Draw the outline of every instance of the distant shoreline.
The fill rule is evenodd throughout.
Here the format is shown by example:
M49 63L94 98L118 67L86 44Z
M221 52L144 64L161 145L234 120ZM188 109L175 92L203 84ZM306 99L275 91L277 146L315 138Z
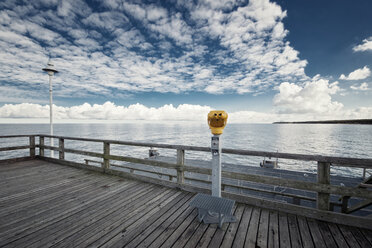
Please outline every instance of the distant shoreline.
M307 121L289 122L273 122L273 124L357 124L372 125L372 119L354 119L350 120L334 120L316 121Z

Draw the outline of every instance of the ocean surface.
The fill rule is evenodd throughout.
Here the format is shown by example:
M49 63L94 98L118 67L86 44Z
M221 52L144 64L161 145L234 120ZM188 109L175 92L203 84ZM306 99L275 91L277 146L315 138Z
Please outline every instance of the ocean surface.
M314 155L324 155L361 158L372 158L372 125L314 124L228 124L222 136L222 147L231 148L264 151L307 154ZM211 133L206 123L140 123L90 124L54 124L54 134L63 136L108 139L127 141L147 142L199 146L210 146ZM49 134L49 124L0 124L0 135L27 134ZM308 162L279 159L279 168L313 173L316 169L316 162ZM148 148L112 145L112 154L119 155L133 156L143 158L148 156ZM258 166L263 157L252 157L223 154L223 162L247 165ZM102 152L102 144L93 142L65 141L65 147L83 150ZM362 169L352 169L345 167L331 168L331 173L337 175L360 176ZM17 139L0 139L0 147L28 144L28 140L24 138ZM186 158L208 160L212 156L208 153L186 151ZM10 151L8 152L0 152L0 159L10 158L21 154L26 155L28 151ZM66 159L84 162L84 157L79 155L67 154ZM159 149L160 154L166 156L175 156L176 151L167 149ZM45 139L47 145L49 139ZM59 142L55 140L55 145Z

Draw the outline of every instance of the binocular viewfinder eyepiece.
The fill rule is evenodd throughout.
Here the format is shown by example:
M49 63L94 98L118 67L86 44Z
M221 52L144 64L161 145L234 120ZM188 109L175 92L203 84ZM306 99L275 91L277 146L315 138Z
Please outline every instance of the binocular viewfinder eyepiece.
M222 134L225 126L226 126L227 122L228 115L225 111L221 110L213 110L215 111L210 111L208 115L208 124L211 130L212 134L217 135L218 135Z

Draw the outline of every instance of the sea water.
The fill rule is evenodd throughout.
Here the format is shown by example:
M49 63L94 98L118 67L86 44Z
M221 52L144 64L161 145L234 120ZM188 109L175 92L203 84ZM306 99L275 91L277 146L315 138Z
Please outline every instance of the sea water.
M221 138L222 148L229 148L262 151L335 156L361 158L372 158L372 125L318 124L228 124ZM159 123L138 122L134 123L76 124L54 124L54 134L62 136L117 140L127 141L198 146L210 146L211 133L206 123L190 123L186 122L172 123ZM49 124L0 124L0 135L33 134L49 134ZM292 160L279 159L279 168L299 171L312 172L316 170L316 162L308 162ZM111 145L111 154L145 158L148 153L148 147L132 147L116 145ZM263 158L257 157L223 154L223 162L246 165L257 166ZM65 147L75 149L99 152L103 150L102 143L74 141L65 140ZM343 167L335 167L331 169L331 174L354 176L360 176L362 171ZM186 159L210 160L211 154L204 152L198 152L186 151ZM20 145L27 145L27 139L0 139L0 147ZM27 151L11 151L9 152L0 152L0 160L20 155L27 155ZM82 163L85 157L66 153L66 159L75 160ZM175 150L159 149L160 155L169 156L175 156ZM53 145L57 146L58 140L55 140ZM44 142L49 145L49 138Z

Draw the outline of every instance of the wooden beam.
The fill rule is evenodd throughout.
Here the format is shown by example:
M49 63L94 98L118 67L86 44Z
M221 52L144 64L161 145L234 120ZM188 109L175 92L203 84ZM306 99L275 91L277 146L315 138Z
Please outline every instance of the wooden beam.
M29 136L30 152L30 157L35 157L35 136Z
M64 160L65 158L65 153L64 144L64 140L63 138L59 138L59 158L60 160Z
M103 145L104 156L103 159L103 167L101 167L105 170L110 168L110 157L109 159L110 153L110 143L106 142L104 142Z
M0 147L0 152L3 151L17 150L24 149L29 149L31 148L30 145L26 145L24 146L20 146L4 147Z
M330 184L330 163L318 162L317 167L317 176L318 182L319 184L328 185ZM318 192L317 195L317 208L321 210L330 210L330 193Z
M45 140L43 136L39 136L39 155L41 156L45 156L45 152L44 147Z
M179 166L179 168L177 168L177 182L181 184L185 183L184 182L184 172L182 168L184 166L185 158L185 150L181 149L177 149L177 163Z

